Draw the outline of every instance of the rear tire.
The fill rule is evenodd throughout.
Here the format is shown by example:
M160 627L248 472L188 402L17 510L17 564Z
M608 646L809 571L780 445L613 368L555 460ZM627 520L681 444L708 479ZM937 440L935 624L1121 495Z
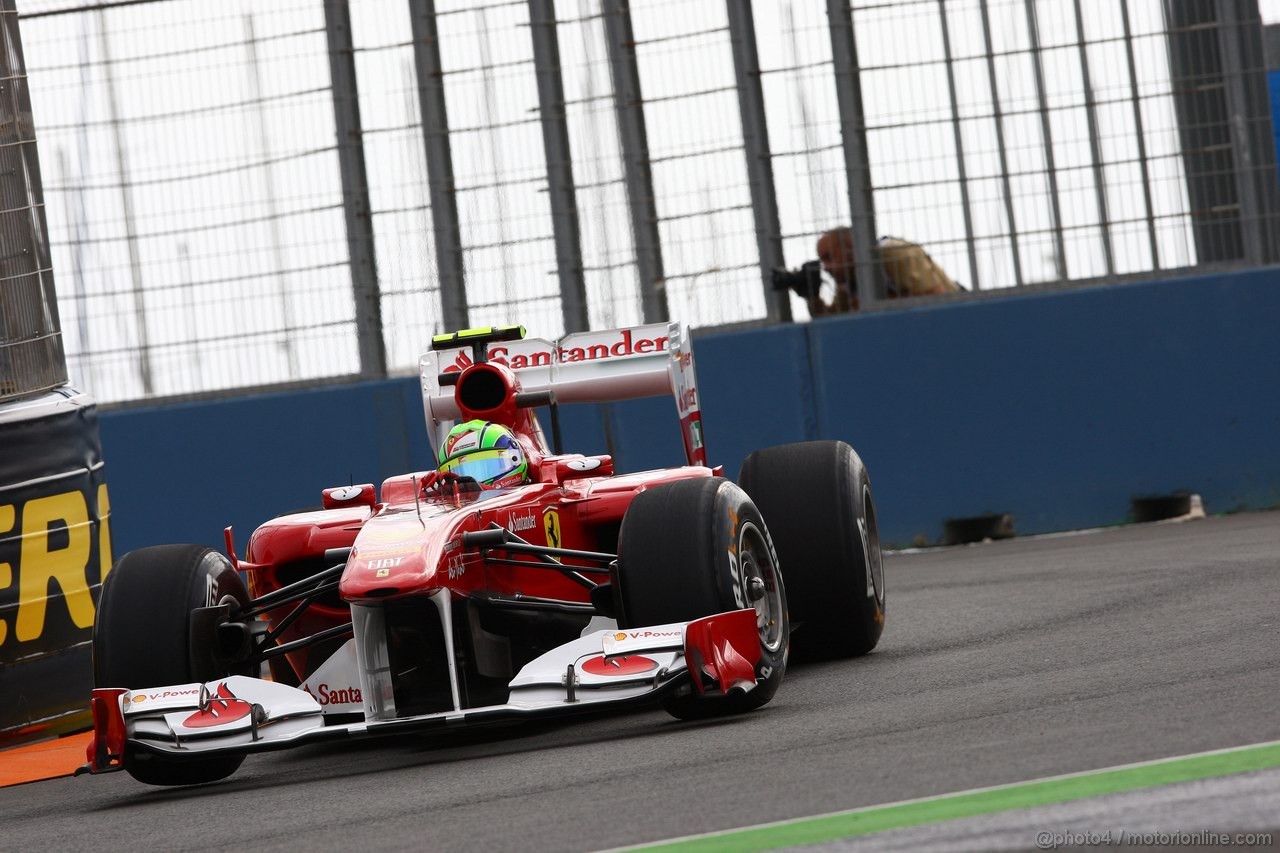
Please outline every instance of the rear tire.
M620 627L627 628L686 622L723 612L756 607L763 654L756 668L757 685L746 694L736 690L723 697L702 696L693 691L668 697L663 704L667 711L680 719L695 719L743 712L763 706L776 693L784 674L790 644L786 592L765 522L744 491L723 478L697 478L655 487L637 495L626 512L620 529L617 589ZM753 602L749 592L754 577L763 582L764 595Z
M214 644L215 636L194 636L190 628L191 610L232 601L232 611L246 609L250 598L240 577L224 555L200 545L166 545L131 551L117 562L102 585L93 637L93 654L95 686L140 689L205 681L232 673L193 673L191 659L205 659L202 648L193 649L194 644ZM181 760L148 754L129 756L125 767L136 780L152 785L181 785L215 781L231 775L245 759L243 755L223 755Z
M782 565L786 567L792 615L796 627L795 654L809 660L863 655L874 649L883 632L885 611L885 584L876 515L868 474L862 460L848 443L834 441L818 441L771 447L748 455L742 466L739 482L759 508L770 527Z

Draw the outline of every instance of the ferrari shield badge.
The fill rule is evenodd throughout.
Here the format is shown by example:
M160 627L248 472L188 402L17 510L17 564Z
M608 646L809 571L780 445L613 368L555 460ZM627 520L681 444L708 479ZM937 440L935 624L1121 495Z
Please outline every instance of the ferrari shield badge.
M543 512L543 526L546 544L550 547L561 547L561 537L559 517L557 508L552 507Z

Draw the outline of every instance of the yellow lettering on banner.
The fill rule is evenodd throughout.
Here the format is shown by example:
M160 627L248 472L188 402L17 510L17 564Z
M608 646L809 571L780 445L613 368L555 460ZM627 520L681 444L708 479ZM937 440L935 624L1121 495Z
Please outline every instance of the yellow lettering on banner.
M97 491L97 505L100 524L99 539L100 567L100 582L104 582L113 564L111 545L110 522L110 504L106 483L101 483Z
M91 545L86 502L81 491L73 491L31 500L25 504L23 515L19 586L20 601L15 633L20 643L41 637L44 628L50 581L56 581L61 589L72 621L79 629L93 626L95 609L87 584L86 571ZM66 523L68 546L51 552L49 545L49 525L57 520Z
M11 505L0 506L0 535L9 532L13 527L15 520L15 507ZM0 589L8 588L13 582L12 566L7 563L0 563ZM4 620L0 619L0 645L4 644L7 634L8 626Z

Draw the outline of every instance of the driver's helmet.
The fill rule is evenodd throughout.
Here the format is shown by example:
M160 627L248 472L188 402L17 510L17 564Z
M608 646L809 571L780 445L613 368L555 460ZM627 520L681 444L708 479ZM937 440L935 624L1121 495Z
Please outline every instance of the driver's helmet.
M439 471L473 479L481 485L502 488L522 485L529 480L528 462L524 450L511 430L503 425L476 419L457 425L448 434L439 453Z

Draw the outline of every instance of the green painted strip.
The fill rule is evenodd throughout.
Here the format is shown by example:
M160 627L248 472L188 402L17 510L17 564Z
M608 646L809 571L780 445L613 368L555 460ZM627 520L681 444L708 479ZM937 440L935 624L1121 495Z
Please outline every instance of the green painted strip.
M782 847L819 843L889 830L1063 802L1162 785L1280 767L1280 741L1238 748L1197 754L932 797L680 839L632 849L686 853L766 851Z

